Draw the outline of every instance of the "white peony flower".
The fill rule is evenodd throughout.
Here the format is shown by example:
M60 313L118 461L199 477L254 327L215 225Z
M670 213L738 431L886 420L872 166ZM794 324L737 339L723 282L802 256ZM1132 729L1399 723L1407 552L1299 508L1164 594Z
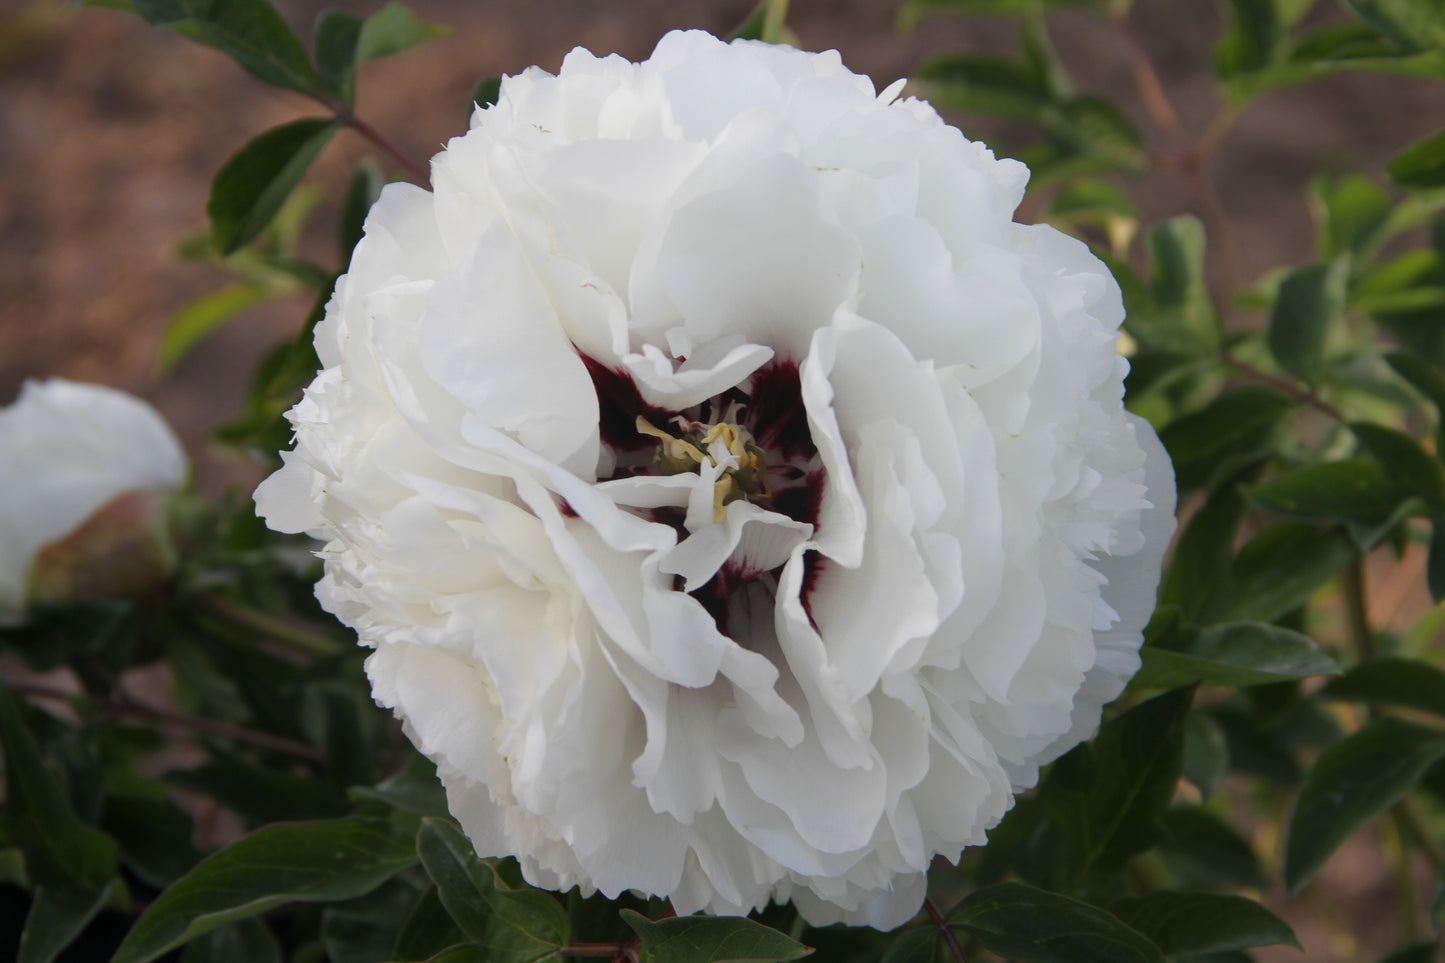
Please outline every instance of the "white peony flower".
M88 595L129 595L147 591L172 563L159 495L183 486L190 468L178 439L158 413L146 402L110 387L52 379L44 382L26 381L16 402L0 411L0 591L0 624L19 621L30 600Z
M946 126L930 107L845 70L839 56L672 32L643 64L573 50L555 77L535 68L503 81L500 99L432 161L434 192L396 183L385 189L315 338L324 368L291 414L297 447L255 496L271 527L324 540L320 600L375 650L366 663L375 694L438 767L453 811L481 855L515 855L534 885L669 896L678 912L740 913L792 898L809 921L899 926L920 908L930 859L979 843L1044 764L1088 736L1133 671L1173 520L1173 470L1150 428L1123 410L1119 288L1085 246L1048 227L1012 223L1028 172Z

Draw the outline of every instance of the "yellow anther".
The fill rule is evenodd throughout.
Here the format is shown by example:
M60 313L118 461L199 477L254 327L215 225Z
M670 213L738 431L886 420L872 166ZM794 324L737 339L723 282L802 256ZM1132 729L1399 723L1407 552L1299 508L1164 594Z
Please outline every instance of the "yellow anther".
M677 418L678 425L685 429L684 437L677 437L655 426L642 416L637 416L636 427L637 432L659 439L660 444L656 460L663 473L672 474L699 470L705 464L714 468L729 458L732 462L714 482L714 521L719 524L726 520L726 504L740 499L768 497L764 485L765 457L745 429L731 422L723 422L709 426L698 422L689 423ZM711 452L719 441L727 455L714 458Z

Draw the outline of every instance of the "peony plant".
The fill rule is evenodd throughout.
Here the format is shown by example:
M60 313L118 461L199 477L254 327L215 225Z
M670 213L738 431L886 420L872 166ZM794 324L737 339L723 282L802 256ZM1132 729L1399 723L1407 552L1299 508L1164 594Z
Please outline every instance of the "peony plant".
M359 109L357 71L446 33L395 2L373 12L322 11L307 46L268 0L96 0L206 44L317 111L253 137L214 176L207 232L182 249L235 275L227 289L184 306L162 341L163 369L245 305L310 292L313 311L261 364L242 411L215 440L272 470L258 490L158 513L187 477L187 456L152 409L112 390L50 380L0 412L0 713L0 953L22 960L530 963L566 958L638 963L769 961L1239 963L1304 945L1310 959L1434 961L1445 858L1445 675L1434 647L1445 589L1442 343L1445 136L1428 129L1378 177L1347 173L1312 183L1316 258L1251 279L1206 272L1207 238L1230 231L1208 177L1212 149L1255 98L1330 74L1372 70L1445 80L1445 25L1431 0L1221 2L1215 78L1225 107L1202 141L1171 155L1153 145L1186 137L1150 61L1130 38L1130 3L906 0L898 29L978 11L1018 18L1019 55L945 51L878 85L788 30L783 0L765 0L731 38L672 31L640 63L577 48L554 74L526 65L477 85L469 126L426 163L402 153ZM1152 127L1074 85L1048 39L1059 6L1117 32ZM1387 936L1347 930L1326 865L1349 838L1391 893ZM375 149L334 196L339 263L315 254L312 162L347 130ZM1129 195L1137 173L1172 163L1191 173L1191 213L1143 225ZM1414 593L1415 621L1385 623L1370 587L1382 571ZM989 114L1013 121L999 138L969 139Z

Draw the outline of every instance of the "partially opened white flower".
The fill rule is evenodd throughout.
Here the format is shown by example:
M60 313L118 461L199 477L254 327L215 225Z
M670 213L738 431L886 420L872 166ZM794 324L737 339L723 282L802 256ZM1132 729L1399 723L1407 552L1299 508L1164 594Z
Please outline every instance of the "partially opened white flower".
M176 436L155 409L136 397L108 387L53 379L44 382L26 381L16 402L0 411L0 624L19 620L30 601L80 595L130 595L150 589L172 564L160 496L185 484L189 463Z
M396 711L417 747L437 762L454 813L482 855L514 854L535 885L668 895L679 912L737 913L792 898L810 921L896 926L918 911L930 859L979 844L1042 764L1089 735L1133 671L1173 519L1172 467L1147 424L1123 412L1119 288L1085 246L1049 228L1011 222L1028 174L943 123L930 107L845 70L836 52L817 53L674 32L640 65L574 50L556 78L536 68L504 81L499 100L432 161L434 192L396 183L385 189L315 338L324 368L291 414L297 447L256 495L270 526L324 540L321 601L375 650L366 663L377 700Z

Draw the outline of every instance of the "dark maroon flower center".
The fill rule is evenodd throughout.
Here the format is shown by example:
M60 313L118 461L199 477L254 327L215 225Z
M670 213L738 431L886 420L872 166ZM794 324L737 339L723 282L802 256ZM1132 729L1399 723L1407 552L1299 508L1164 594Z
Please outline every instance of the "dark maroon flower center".
M581 356L599 397L599 437L612 456L613 472L598 482L641 475L672 474L679 470L679 459L669 457L661 433L695 443L715 425L735 426L757 458L757 477L746 476L729 497L745 497L763 508L816 527L818 520L826 475L809 426L802 395L798 362L787 360L769 362L732 389L684 410L669 410L646 403L629 373L607 367L585 355ZM712 614L720 630L727 635L738 605L749 605L762 593L769 595L775 590L780 569L763 572L730 561L692 595ZM651 521L675 527L680 540L687 537L684 508L665 507L630 510ZM821 568L822 557L810 551L805 558L804 604Z

